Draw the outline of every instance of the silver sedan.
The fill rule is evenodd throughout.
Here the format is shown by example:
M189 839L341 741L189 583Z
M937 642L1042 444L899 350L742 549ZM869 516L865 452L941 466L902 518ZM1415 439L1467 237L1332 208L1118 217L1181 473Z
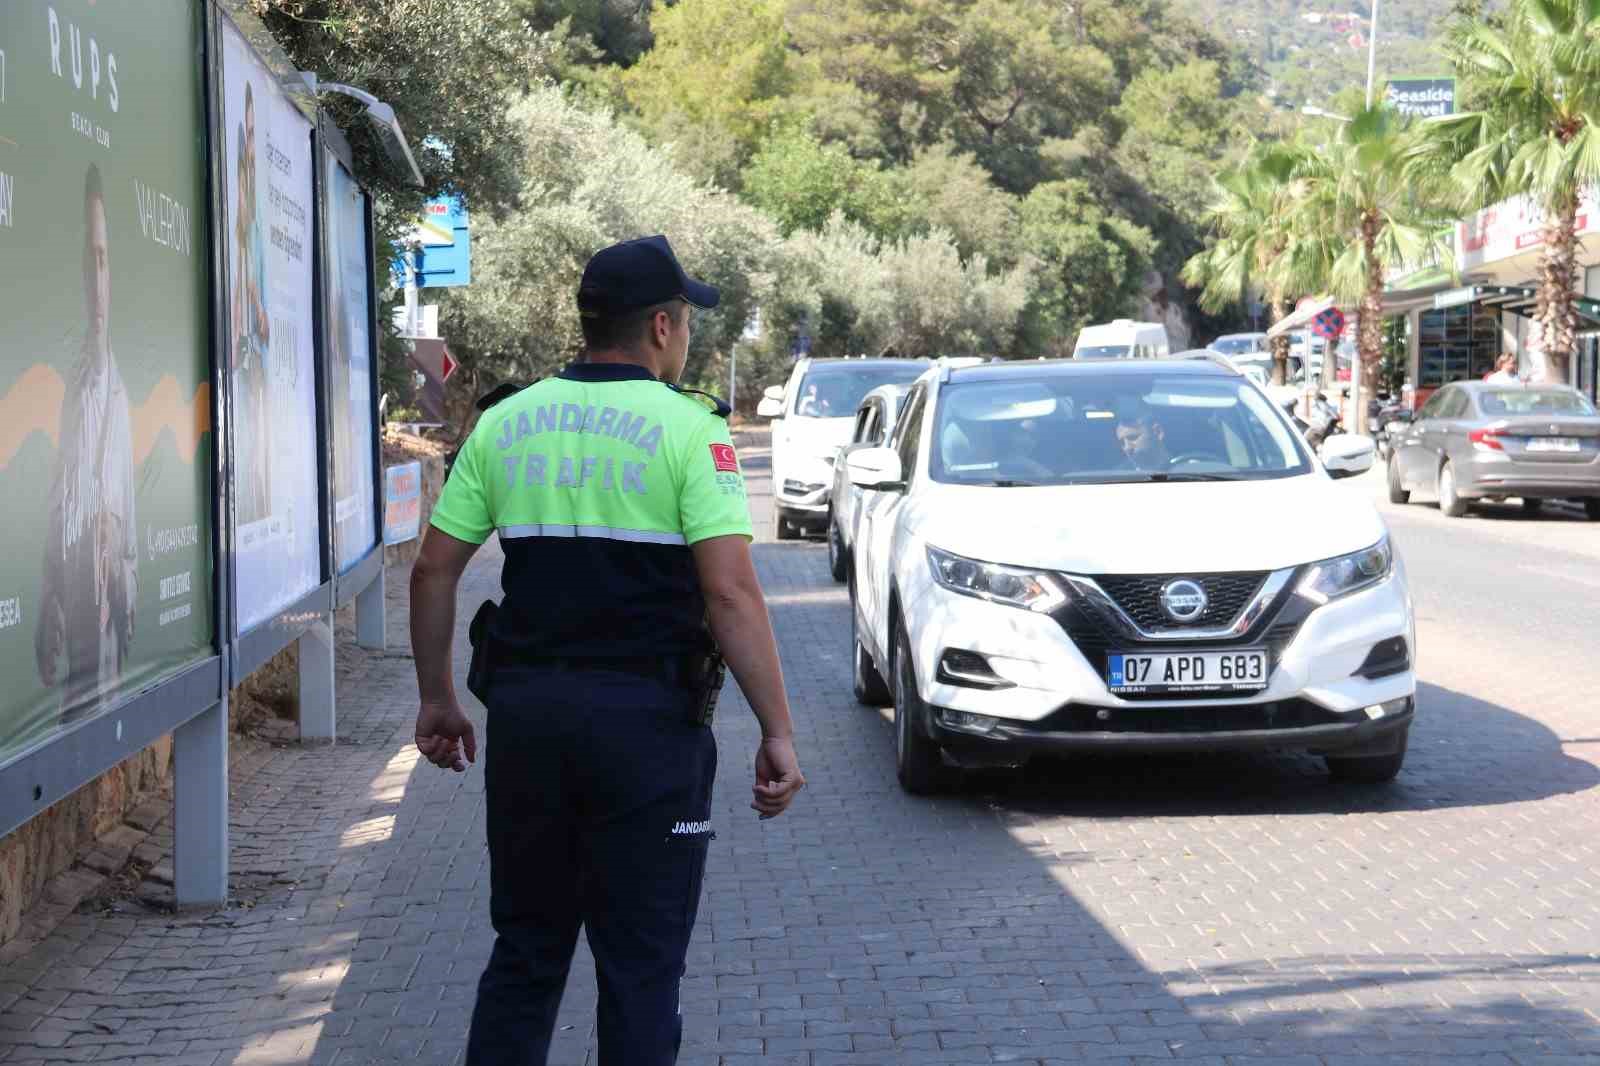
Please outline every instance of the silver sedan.
M1407 426L1397 429L1388 465L1389 499L1405 504L1414 490L1437 496L1442 513L1460 517L1473 500L1519 498L1527 512L1537 514L1546 499L1581 499L1589 519L1600 521L1600 415L1586 397L1566 386L1497 385L1479 382L1457 382L1436 391Z

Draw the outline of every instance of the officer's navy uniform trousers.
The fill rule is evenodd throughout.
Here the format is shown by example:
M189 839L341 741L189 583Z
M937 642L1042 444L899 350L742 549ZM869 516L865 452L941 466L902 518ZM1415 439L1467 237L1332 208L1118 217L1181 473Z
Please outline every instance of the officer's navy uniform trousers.
M666 1066L675 1061L681 1038L680 993L684 957L696 916L707 851L716 748L711 728L686 721L691 693L664 680L617 672L508 666L497 669L489 686L485 761L492 923L498 936L480 986L467 1052L467 1066L544 1066L580 926L585 928L597 972L599 1054L601 1066Z

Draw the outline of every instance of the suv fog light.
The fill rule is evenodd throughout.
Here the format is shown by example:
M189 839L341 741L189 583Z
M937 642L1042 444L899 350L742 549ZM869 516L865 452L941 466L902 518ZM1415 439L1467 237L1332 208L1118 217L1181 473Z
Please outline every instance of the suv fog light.
M1356 675L1369 680L1376 680L1405 672L1411 668L1411 664L1408 646L1405 637L1397 636L1374 644L1362 665L1356 670Z
M819 483L805 483L792 479L786 479L783 483L783 492L790 495L803 496L819 491L826 486Z
M989 716L962 711L945 709L940 712L941 723L949 728L979 735L989 735L999 725L999 719Z
M963 687L990 690L996 690L1014 687L1014 683L997 675L985 657L979 653L958 649L946 649L940 659L936 679L942 683Z
M1369 719L1375 720L1396 715L1402 713L1410 702L1408 698L1402 698L1372 705L1365 708L1364 712Z

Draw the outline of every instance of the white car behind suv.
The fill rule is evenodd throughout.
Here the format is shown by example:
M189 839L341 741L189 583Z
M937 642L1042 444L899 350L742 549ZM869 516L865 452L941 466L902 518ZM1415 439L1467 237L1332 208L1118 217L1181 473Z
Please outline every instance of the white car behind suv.
M855 689L863 703L894 703L898 778L913 793L940 788L954 766L1017 765L1036 753L1090 749L1138 750L1295 749L1321 753L1336 778L1373 782L1390 780L1403 765L1415 696L1413 611L1403 568L1376 509L1362 496L1338 490L1330 479L1371 468L1370 442L1331 437L1321 464L1279 409L1251 382L1221 364L1192 361L1018 363L929 372L912 388L890 447L854 451L847 460L852 481L866 490L855 540L852 585Z
M849 442L860 402L871 389L884 384L911 383L932 364L928 360L895 358L853 359L804 359L797 361L787 385L768 387L757 414L774 419L771 450L775 526L777 539L795 539L803 535L822 533L827 525L833 465L838 449Z

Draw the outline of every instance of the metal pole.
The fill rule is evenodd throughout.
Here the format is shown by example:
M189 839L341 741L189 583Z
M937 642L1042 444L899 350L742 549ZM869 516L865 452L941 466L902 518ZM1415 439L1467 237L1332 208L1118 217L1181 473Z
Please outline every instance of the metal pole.
M730 406L736 406L737 342L730 345L730 384L728 402Z
M1356 340L1356 356L1353 360L1351 390L1351 421L1349 431L1363 435L1368 427L1364 409L1363 380L1365 369L1365 360L1361 345L1365 311L1364 307L1358 315L1358 328ZM1374 101L1376 49L1378 32L1379 0L1372 0L1371 24L1369 28L1369 52L1366 91L1366 109L1371 110Z
M1376 49L1378 29L1379 6L1380 0L1372 0L1372 11L1369 40L1369 55L1366 90L1366 108L1371 109L1373 102Z

